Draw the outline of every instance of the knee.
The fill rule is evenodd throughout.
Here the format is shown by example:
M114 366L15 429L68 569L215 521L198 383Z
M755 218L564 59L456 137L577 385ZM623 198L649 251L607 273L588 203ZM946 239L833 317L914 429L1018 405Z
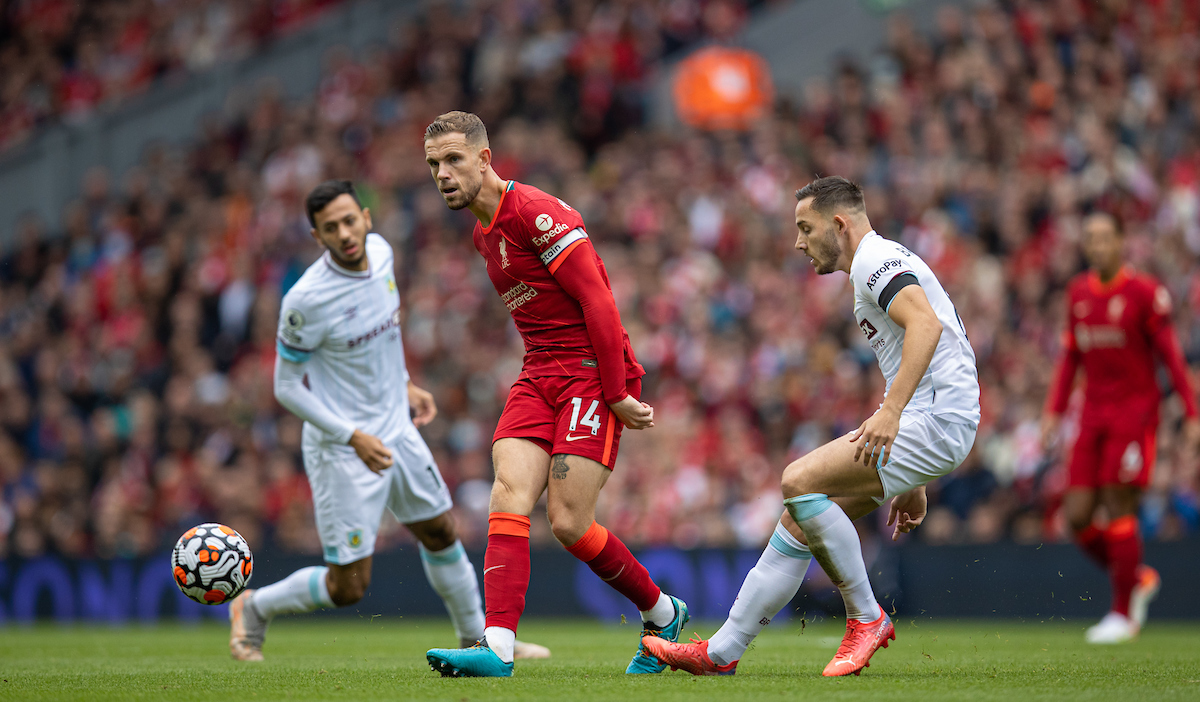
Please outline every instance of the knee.
M448 513L424 529L420 539L423 546L430 551L440 551L450 547L458 540L454 522Z
M547 514L553 535L564 547L570 547L579 541L590 527L593 520L569 509L561 507L557 509L549 508Z
M1077 506L1068 506L1064 511L1064 517L1070 529L1074 532L1080 532L1092 525L1093 521L1092 509L1083 509Z
M330 577L327 582L330 598L336 607L346 607L357 603L364 597L366 590L369 585L369 578L359 576L355 577L340 578Z
M817 491L808 478L808 465L803 457L788 465L784 470L781 483L783 495L785 499Z

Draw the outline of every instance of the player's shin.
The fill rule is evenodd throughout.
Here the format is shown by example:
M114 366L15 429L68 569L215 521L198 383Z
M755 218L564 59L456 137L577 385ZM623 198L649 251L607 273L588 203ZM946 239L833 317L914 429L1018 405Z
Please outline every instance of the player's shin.
M313 566L298 570L279 582L266 586L255 591L249 605L260 617L268 621L277 615L281 614L309 612L321 608L329 608L335 606L330 597L326 580L329 569L323 566Z
M451 546L439 551L430 551L421 545L420 551L423 568L430 584L442 599L461 643L468 645L484 636L484 617L477 576L460 540Z
M1142 544L1139 526L1136 515L1127 515L1112 521L1104 534L1113 601L1111 610L1128 617L1129 613L1130 597L1137 580L1137 573L1142 557Z
M603 580L634 603L642 614L642 619L663 627L670 624L676 613L670 599L654 583L644 566L636 560L626 546L614 535L594 521L586 532L575 544L566 548L570 553L585 563Z
M487 606L485 635L489 646L504 663L512 663L517 626L524 609L530 574L530 561L529 540L530 519L523 515L501 512L494 512L489 515L489 533L484 566L484 586Z
M746 576L725 623L709 641L708 654L711 660L721 667L740 660L750 643L795 595L800 587L812 558L809 549L793 537L782 524L777 524L769 543L756 565Z
M1082 551L1103 568L1108 568L1108 557L1105 536L1105 532L1094 525L1088 525L1087 527L1074 533L1076 543Z
M878 620L880 610L872 592L862 554L859 536L852 522L842 509L824 494L812 493L790 498L783 501L790 514L803 530L812 553L830 578L839 588L845 604L847 618L867 622Z

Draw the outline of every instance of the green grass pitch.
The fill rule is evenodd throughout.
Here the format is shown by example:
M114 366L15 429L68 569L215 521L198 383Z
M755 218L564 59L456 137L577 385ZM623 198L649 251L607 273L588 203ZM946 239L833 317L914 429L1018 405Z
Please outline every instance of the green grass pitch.
M214 623L197 626L0 628L0 700L187 700L233 702L244 700L498 700L568 699L572 702L603 700L803 699L998 700L1154 700L1200 700L1200 624L1151 623L1138 642L1117 647L1091 647L1081 641L1085 622L1051 622L897 620L897 641L879 653L860 678L823 679L820 671L836 649L842 628L838 621L802 627L796 619L771 628L754 643L734 677L695 678L679 671L655 676L625 676L622 672L636 646L635 624L607 626L588 621L532 620L522 625L521 638L549 645L555 653L550 661L519 662L515 678L498 680L442 679L427 668L423 654L427 647L450 644L454 635L445 619L416 620L396 617L287 619L274 623L267 639L265 663L249 664L229 660L226 628ZM710 622L687 627L707 636L716 629Z

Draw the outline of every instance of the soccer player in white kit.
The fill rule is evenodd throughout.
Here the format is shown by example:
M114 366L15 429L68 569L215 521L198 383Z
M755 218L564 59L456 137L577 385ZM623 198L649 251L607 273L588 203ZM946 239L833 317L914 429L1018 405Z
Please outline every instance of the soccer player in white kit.
M302 451L326 566L305 567L273 585L246 591L230 604L231 654L237 660L262 660L262 646L268 622L276 615L352 605L362 598L369 584L376 536L385 507L420 541L420 555L429 583L444 601L461 645L469 646L484 635L484 617L476 573L457 536L450 510L453 502L432 455L417 429L437 416L433 395L413 384L407 372L400 330L400 300L394 276L392 247L371 229L370 211L361 207L350 181L332 180L315 187L305 202L313 236L326 250L282 298L273 391L281 404L303 420ZM526 657L545 657L549 653L541 646L522 644L515 652Z
M867 218L861 188L843 177L826 177L814 181L796 192L797 249L808 255L818 275L846 271L853 283L855 320L875 353L887 384L884 403L856 431L822 446L786 467L781 484L787 509L756 566L748 573L726 622L711 640L679 645L648 637L644 645L662 662L698 675L731 675L750 642L796 594L814 556L842 594L847 613L847 628L841 646L822 674L829 677L860 673L876 650L895 638L893 623L874 598L853 520L869 513L891 498L888 525L895 523L894 539L921 524L926 512L925 484L952 471L964 461L973 444L980 417L979 392L974 354L953 304L930 268L908 249L875 233Z

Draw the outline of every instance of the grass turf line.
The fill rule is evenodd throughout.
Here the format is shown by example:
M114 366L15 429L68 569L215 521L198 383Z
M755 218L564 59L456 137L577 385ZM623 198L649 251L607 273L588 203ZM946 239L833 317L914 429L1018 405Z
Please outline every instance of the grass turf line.
M1152 699L1156 702L1200 699L1200 624L1152 622L1138 642L1112 648L1083 644L1084 622L1048 622L897 620L897 641L877 654L861 678L824 679L819 674L837 647L843 627L835 622L801 628L795 620L767 630L747 653L735 677L696 678L681 672L629 677L622 673L636 646L636 625L606 626L589 621L531 620L521 626L521 638L551 646L555 656L549 661L518 662L516 678L501 680L442 679L428 669L423 653L431 646L450 645L454 635L446 620L298 618L275 621L267 639L265 664L237 663L228 658L227 628L218 625L137 627L0 627L0 700L329 700L411 699L416 700L523 700L568 698L572 701L652 699L661 702L760 697L846 700L885 695L928 702L939 700L1111 700ZM715 625L695 622L688 630L711 636Z

